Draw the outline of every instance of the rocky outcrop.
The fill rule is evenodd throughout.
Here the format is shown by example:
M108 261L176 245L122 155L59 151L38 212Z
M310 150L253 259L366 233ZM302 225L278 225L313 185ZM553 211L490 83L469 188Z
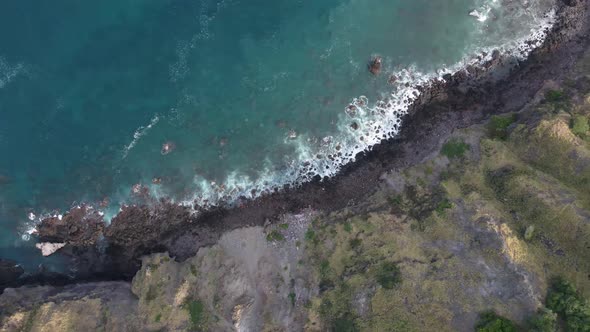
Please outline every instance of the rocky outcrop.
M59 215L44 219L37 229L38 237L41 242L58 243L64 243L75 247L95 245L103 232L106 226L102 217L99 212L88 206L83 205L72 208L69 212L64 215Z
M0 285L10 284L16 280L24 273L24 269L18 265L15 261L0 259Z

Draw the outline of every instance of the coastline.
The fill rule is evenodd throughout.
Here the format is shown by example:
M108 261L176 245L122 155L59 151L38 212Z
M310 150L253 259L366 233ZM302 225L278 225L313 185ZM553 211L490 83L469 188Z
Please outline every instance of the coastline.
M70 227L56 232L57 220L44 220L47 227L38 234L41 241L69 243L57 253L69 256L78 272L74 278L60 275L39 275L17 280L6 287L40 283L61 284L92 280L129 280L140 267L140 256L165 250L181 261L195 254L199 248L215 243L222 233L239 227L261 225L275 221L282 214L308 208L327 212L354 205L354 201L371 193L380 183L380 177L383 173L415 164L439 148L444 140L453 130L483 121L492 114L509 112L522 108L548 79L558 79L563 76L583 51L588 42L584 35L588 28L588 3L564 1L556 24L542 46L537 50L505 79L495 82L462 82L462 77L451 77L447 84L436 86L421 97L405 118L399 136L374 147L372 151L357 157L355 162L348 164L334 177L321 181L317 178L297 188L289 188L254 200L242 202L241 206L229 209L217 208L195 216L187 208L164 202L155 207L128 207L118 214L104 230L104 239L100 240L95 223L85 223L86 232L72 231ZM82 218L72 218L65 224L72 226ZM101 244L108 242L108 247L102 249Z

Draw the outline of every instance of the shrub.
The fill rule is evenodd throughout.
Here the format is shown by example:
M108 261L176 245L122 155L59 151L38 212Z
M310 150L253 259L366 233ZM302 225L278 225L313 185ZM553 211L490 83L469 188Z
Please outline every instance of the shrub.
M476 326L476 332L517 332L518 330L516 325L510 320L500 316L493 312L486 312L481 314L478 324Z
M558 314L560 318L564 321L568 331L578 332L590 332L590 304L578 294L574 286L570 283L560 278L558 278L553 281L546 300L546 306L554 312Z
M312 230L311 228L307 230L305 234L305 238L307 241L314 242L316 238L316 235L313 229Z
M492 116L490 121L488 125L488 134L491 138L505 140L508 138L508 127L513 124L516 120L516 114L511 115L497 116Z
M351 249L353 249L353 250L357 248L362 244L362 240L358 238L353 238L355 239L351 239L349 242Z
M384 262L378 267L376 275L376 280L383 288L388 289L392 289L402 281L401 271L395 263L391 262Z
M528 241L532 240L534 235L535 227L534 225L529 225L526 229L524 233L524 238L527 242Z
M578 136L584 138L585 138L587 134L590 130L590 126L588 118L584 116L580 115L578 115L572 119L571 128L573 133Z
M266 240L270 242L275 241L284 241L285 239L285 238L279 231L275 230L274 230L268 234L266 238L268 239Z
M344 223L343 227L344 231L348 232L346 233L351 233L353 229L352 224L349 222L345 222L347 223Z
M441 152L444 156L446 156L451 159L452 158L462 157L467 150L469 150L470 146L461 140L453 138L443 145Z
M353 319L350 318L345 315L345 316L336 319L332 322L332 326L331 331L338 332L354 332L359 331Z
M557 315L549 309L545 308L542 308L530 319L529 324L529 331L534 332L555 332L557 327Z
M445 198L436 206L435 210L437 214L441 217L445 216L445 212L447 209L451 209L453 206L451 202L447 199Z
M567 97L563 91L557 90L548 90L545 94L545 99L547 102L554 103L562 102L567 100Z

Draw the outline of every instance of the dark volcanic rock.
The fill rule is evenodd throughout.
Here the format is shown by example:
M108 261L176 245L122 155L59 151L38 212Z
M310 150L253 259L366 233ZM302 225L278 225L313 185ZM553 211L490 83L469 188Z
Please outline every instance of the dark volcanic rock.
M63 218L55 217L45 218L37 228L38 235L40 242L59 242L74 246L83 246L94 245L101 235L105 227L103 217L95 210L87 206L73 207Z
M3 285L11 283L18 279L24 272L23 268L17 265L16 261L6 260L0 258L0 285Z
M191 214L188 208L174 204L168 203L162 203L152 207L144 206L137 206L125 207L112 221L111 225L106 229L105 236L110 246L125 249L122 254L133 257L143 249L146 249L157 245L158 241L172 230L177 229L179 224L191 222Z

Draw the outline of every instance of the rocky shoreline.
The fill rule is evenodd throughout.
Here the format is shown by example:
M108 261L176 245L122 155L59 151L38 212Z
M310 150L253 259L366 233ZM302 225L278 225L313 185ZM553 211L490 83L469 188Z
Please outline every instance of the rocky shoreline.
M276 221L284 214L309 208L324 212L341 209L374 192L381 181L380 176L391 169L400 169L417 164L439 149L444 141L454 130L482 122L493 114L516 111L528 103L548 79L558 80L563 77L587 48L590 10L587 1L562 0L558 13L558 20L543 45L525 61L514 68L505 79L493 82L487 79L487 73L480 73L479 79L467 78L461 73L446 78L446 84L440 84L425 92L405 119L399 136L377 146L371 151L357 158L356 162L346 165L338 175L329 179L316 179L297 188L286 188L282 191L250 201L245 201L237 208L218 208L195 215L187 208L164 202L154 206L133 206L124 208L106 228L100 216L83 206L75 209L61 218L50 218L43 221L38 236L41 242L66 244L57 253L70 258L75 277L44 273L18 278L18 273L10 273L0 288L37 284L60 285L94 280L130 280L141 267L140 257L147 254L166 251L179 262L196 254L199 248L215 244L222 234L230 230L247 226L259 226ZM492 68L503 61L495 57L490 64ZM14 265L2 263L0 269L6 266L14 270Z

